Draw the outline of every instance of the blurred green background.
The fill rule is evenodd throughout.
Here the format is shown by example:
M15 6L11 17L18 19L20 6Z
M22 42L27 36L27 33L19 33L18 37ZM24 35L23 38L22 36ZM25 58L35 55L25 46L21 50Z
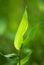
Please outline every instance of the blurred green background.
M16 65L16 64L18 60L18 58L16 54L18 54L17 50L14 48L14 39L18 28L22 18L24 12L26 7L27 7L28 20L28 24L29 26L27 31L25 35L24 36L24 40L26 38L25 42L23 43L27 44L23 46L26 47L32 50L32 54L31 54L30 58L26 64L23 65L44 65L44 0L0 0L0 65ZM7 57L4 56L9 54L14 54ZM22 53L23 56L21 57L25 57L25 54ZM29 35L30 30L31 32Z

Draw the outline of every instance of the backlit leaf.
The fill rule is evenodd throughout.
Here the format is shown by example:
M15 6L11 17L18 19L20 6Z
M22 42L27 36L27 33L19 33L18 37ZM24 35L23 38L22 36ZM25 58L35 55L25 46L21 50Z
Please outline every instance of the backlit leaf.
M15 48L18 50L21 48L22 42L23 37L28 27L28 22L27 18L28 20L26 9L23 16L23 17L20 24L15 37L14 44Z

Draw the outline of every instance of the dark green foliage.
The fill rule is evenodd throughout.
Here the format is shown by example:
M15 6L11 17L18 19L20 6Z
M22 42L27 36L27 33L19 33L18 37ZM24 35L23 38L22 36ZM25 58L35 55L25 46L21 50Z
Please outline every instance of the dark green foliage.
M7 62L7 58L3 55L0 53L0 65L3 65Z

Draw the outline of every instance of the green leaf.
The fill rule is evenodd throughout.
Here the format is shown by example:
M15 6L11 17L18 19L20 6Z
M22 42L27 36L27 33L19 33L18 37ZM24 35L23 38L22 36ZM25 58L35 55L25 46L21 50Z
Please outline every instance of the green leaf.
M19 57L18 56L18 55L13 53L11 54L3 55L7 58Z
M29 29L26 39L23 41L24 46L28 44L27 43L34 39L38 30L39 30L40 23L37 23L36 25Z
M20 65L23 65L28 62L29 59L32 52L30 49L25 49L27 48L24 49L23 47L23 51L27 54L27 56L20 60ZM16 64L19 65L19 63Z
M15 48L18 50L20 50L22 43L23 37L26 31L27 31L28 25L28 19L26 9L23 16L23 17L20 24L15 37L14 44Z

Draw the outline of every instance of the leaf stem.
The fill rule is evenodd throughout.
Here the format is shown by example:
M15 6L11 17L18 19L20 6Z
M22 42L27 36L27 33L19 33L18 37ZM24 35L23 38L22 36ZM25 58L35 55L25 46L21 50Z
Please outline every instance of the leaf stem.
M19 65L20 65L20 50L19 52Z

